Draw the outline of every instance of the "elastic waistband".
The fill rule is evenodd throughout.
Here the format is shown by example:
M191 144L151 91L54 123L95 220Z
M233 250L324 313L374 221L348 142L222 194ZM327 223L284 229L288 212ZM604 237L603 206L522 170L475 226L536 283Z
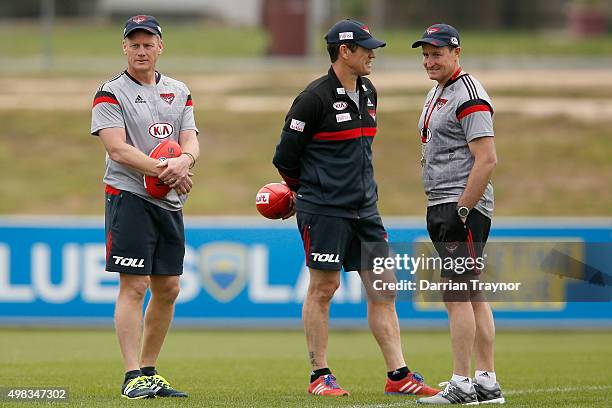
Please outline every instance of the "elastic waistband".
M113 195L119 195L121 192L121 190L115 188L109 185L105 185L105 193Z
M307 213L355 219L364 218L378 214L377 202L370 205L357 209L350 209L342 207L337 207L321 205L312 203L298 199L296 203L297 212L298 211Z

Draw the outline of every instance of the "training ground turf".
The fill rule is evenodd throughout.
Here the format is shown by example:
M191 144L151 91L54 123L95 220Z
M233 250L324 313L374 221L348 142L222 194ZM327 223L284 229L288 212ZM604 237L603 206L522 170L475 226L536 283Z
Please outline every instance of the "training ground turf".
M178 389L189 392L190 399L170 400L125 401L119 395L123 371L114 332L107 330L22 330L0 329L0 387L69 387L71 406L104 407L116 406L249 407L384 407L413 406L416 397L384 396L385 370L381 356L371 335L364 331L335 331L330 334L329 362L340 384L353 394L348 398L330 399L306 395L308 366L304 338L300 331L237 331L175 330L170 333L158 364L159 371ZM497 370L509 407L612 407L612 332L545 332L527 331L517 332L499 331L496 344ZM421 373L431 386L447 379L452 371L448 332L444 331L416 331L403 330L403 347L410 368ZM33 404L10 404L0 400L0 406L25 407Z

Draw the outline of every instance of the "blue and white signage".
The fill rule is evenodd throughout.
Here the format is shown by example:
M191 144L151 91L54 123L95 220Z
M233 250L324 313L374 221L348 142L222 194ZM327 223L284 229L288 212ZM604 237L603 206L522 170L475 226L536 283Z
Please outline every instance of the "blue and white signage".
M216 219L186 219L186 252L184 273L181 279L181 292L176 309L176 324L191 324L244 325L248 324L283 325L299 325L301 308L308 284L308 271L304 264L304 249L294 221L256 221L252 218ZM81 218L28 219L0 217L0 322L15 324L55 323L72 324L111 324L118 287L118 274L105 271L105 246L102 220ZM578 303L569 302L560 307L545 310L524 307L512 310L499 309L495 316L501 324L537 319L554 324L612 325L612 302ZM612 238L612 222L605 220L582 222L578 220L562 227L557 223L521 223L497 221L491 238L541 237L550 239L562 237L578 237L586 242L610 242ZM343 273L341 286L332 304L332 322L354 325L365 325L366 310L360 278L357 273ZM399 299L397 308L400 319L407 324L442 325L446 323L446 314L442 309ZM387 219L390 242L412 242L428 235L421 220Z

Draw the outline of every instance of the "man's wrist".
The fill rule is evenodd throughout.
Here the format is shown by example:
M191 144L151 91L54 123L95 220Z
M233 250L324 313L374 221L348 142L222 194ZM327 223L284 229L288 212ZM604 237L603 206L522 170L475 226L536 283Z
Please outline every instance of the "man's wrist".
M189 169L192 169L195 165L196 161L194 155L188 152L184 152L180 155L182 156L186 156L189 160Z
M457 213L460 218L465 219L469 215L470 209L469 207L457 205Z

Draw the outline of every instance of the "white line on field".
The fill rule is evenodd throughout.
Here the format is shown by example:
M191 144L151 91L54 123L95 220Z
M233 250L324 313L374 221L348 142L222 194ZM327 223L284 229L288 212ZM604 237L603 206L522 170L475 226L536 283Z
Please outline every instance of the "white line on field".
M505 396L516 395L520 395L534 393L558 393L573 392L596 391L612 389L612 385L600 385L598 386L566 387L557 387L522 390L510 390L502 392ZM384 404L353 405L349 408L384 408L404 406L409 402L414 400L410 399L401 402ZM405 397L399 396L397 398L403 398Z
M569 387L556 387L541 389L517 390L510 390L502 392L506 395L519 395L531 393L550 393L557 392L561 393L566 392L591 391L611 389L612 385L600 385L598 386Z

